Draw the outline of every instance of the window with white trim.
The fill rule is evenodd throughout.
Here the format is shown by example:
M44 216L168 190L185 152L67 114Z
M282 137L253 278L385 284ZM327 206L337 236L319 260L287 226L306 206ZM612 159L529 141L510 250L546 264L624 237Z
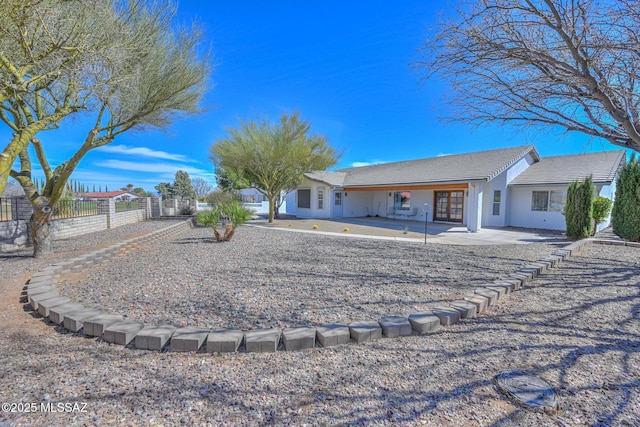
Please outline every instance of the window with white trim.
M564 206L566 199L565 191L532 191L532 198L531 211L563 212Z
M309 189L299 189L298 191L297 189L298 201L298 208L305 208L310 209L311 207L311 190Z
M322 189L318 189L317 196L318 205L318 209L324 209L324 190Z
M496 216L500 215L501 192L501 191L502 190L494 190L493 203L493 215Z

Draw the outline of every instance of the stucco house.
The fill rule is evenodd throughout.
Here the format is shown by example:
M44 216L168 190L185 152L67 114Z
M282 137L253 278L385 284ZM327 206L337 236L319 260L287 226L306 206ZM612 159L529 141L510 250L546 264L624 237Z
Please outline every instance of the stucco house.
M598 194L613 199L618 171L625 164L626 156L623 150L541 158L533 145L413 160L329 171L316 171L305 174L305 182L287 196L287 213L302 218L330 218L374 216L421 221L438 222L465 224L469 231L477 231L483 227L499 227L512 226L558 230L565 230L565 221L562 213L569 183L592 176ZM598 228L609 226L608 221Z
M84 193L83 198L86 200L95 200L99 199L112 198L118 201L124 201L133 200L139 198L140 196L132 192L124 190L115 190L117 191L105 192L100 192Z

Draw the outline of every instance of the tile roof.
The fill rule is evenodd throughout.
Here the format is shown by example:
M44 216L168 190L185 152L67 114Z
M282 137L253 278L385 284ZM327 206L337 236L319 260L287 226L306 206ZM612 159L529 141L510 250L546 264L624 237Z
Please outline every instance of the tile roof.
M524 156L530 153L536 162L540 157L532 145L460 154L366 166L353 168L341 169L334 172L318 171L305 174L308 178L326 183L338 187L351 187L381 185L442 183L474 181L478 180L489 181Z
M509 185L560 184L564 184L582 180L592 175L594 183L609 183L613 181L618 170L626 161L625 150L612 151L547 157L532 165L515 178Z
M343 186L346 173L342 172L320 171L313 171L305 174L305 176L311 179L316 181L323 182L331 186L339 187Z
M99 192L85 193L82 195L86 198L112 198L117 197L121 195L129 195L135 197L139 197L139 196L132 192L121 190L115 190L117 191L103 192Z

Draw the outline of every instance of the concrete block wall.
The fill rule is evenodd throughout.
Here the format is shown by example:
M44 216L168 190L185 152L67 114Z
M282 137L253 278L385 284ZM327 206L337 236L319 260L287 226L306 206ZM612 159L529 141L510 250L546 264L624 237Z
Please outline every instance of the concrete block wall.
M0 253L15 250L20 250L29 246L30 244L28 229L28 221L24 220L19 220L17 221L6 221L0 222Z
M147 219L146 215L146 211L143 209L134 210L119 212L112 213L110 228L114 228L120 226L132 223L141 222Z
M51 223L52 240L58 240L99 231L107 229L107 219L106 215L93 215L88 216L54 220Z
M378 320L368 319L353 322L349 325L294 326L286 329L265 329L243 332L238 329L212 330L205 328L188 326L178 329L170 325L145 325L134 322L122 322L112 326L123 317L101 313L96 314L95 310L79 309L77 305L57 293L56 284L59 277L67 271L78 271L96 264L109 261L113 256L124 254L142 244L149 244L178 234L193 226L192 219L149 234L132 238L118 244L69 260L54 264L34 274L28 283L26 290L28 303L43 316L73 332L78 332L85 322L84 335L101 337L107 341L125 346L134 341L137 349L161 351L168 342L170 351L198 351L203 348L208 352L237 352L243 341L245 352L270 352L308 349L316 346L316 341L323 347L351 342L360 343L385 338L394 338L414 334L425 334L435 332L441 326L448 327L462 320L471 321L489 307L504 301L512 292L522 289L538 276L559 265L562 261L580 253L588 243L617 244L640 247L640 243L599 241L591 239L574 242L558 250L549 257L526 265L507 277L484 285L468 295L464 299L441 304L425 312L412 314L408 316L390 315Z
M63 239L133 223L140 222L153 218L160 218L161 199L155 198L141 198L139 203L140 209L120 212L115 212L115 199L98 199L98 215L52 220L51 227L53 240ZM17 199L17 207L13 221L6 221L0 222L0 253L25 249L31 245L28 229L28 223L33 211L30 203L26 197Z

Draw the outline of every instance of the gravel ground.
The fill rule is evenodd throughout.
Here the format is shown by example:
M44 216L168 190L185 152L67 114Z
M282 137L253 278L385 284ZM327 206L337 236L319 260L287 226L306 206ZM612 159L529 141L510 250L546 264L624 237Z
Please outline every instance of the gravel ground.
M549 255L567 241L560 240L532 245L502 245L470 248L350 238L346 243L344 238L243 227L230 243L216 243L209 228L199 227L164 245L147 246L115 262L105 264L82 273L67 276L61 283L61 293L74 301L110 312L128 314L129 318L147 323L200 326L215 328L237 327L245 330L268 327L288 327L380 318L392 314L407 315L422 311L440 302L458 299L481 284L510 274L527 263Z
M0 400L4 403L86 403L85 412L20 414L0 413L1 426L138 425L413 425L453 426L508 425L536 426L621 425L640 426L640 252L635 248L597 245L540 278L478 319L462 322L431 335L379 340L373 343L270 354L240 353L221 355L146 352L132 350L60 331L22 307L20 292L28 274L57 259L67 258L85 250L146 231L129 226L57 244L58 254L42 261L14 255L0 257L2 311L0 337ZM270 230L241 228L230 244L213 244L203 229L192 230L162 246L140 248L114 263L91 270L84 277L69 277L66 287L87 288L99 285L90 278L100 273L116 290L99 304L136 305L129 315L156 317L164 315L155 306L162 288L184 320L221 325L235 318L226 314L207 315L205 311L229 307L243 314L249 325L330 321L334 315L344 319L394 312L404 313L437 300L449 299L472 282L492 279L552 252L555 242L503 247L442 247L426 249L419 245L335 238ZM549 382L557 392L561 408L554 414L534 413L516 406L499 394L492 381L499 372L516 369L524 370ZM330 307L300 299L297 295L333 301ZM147 301L131 290L149 282ZM127 298L118 295L128 280ZM154 282L165 275L164 287ZM149 259L156 259L157 276ZM208 292L208 302L199 300Z

